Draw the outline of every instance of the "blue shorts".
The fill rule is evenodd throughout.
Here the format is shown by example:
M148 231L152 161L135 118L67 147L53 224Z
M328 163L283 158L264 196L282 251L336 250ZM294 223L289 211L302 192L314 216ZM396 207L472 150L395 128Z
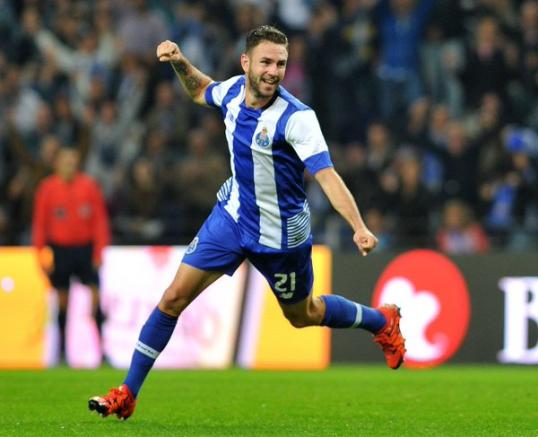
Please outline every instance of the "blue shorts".
M280 250L261 245L248 235L243 235L238 225L221 206L217 204L187 249L182 262L201 270L222 272L231 276L243 261L247 259L257 268L267 280L276 297L281 303L288 304L296 303L305 299L310 294L313 284L313 270L311 256L312 245L310 239L296 248L288 250Z

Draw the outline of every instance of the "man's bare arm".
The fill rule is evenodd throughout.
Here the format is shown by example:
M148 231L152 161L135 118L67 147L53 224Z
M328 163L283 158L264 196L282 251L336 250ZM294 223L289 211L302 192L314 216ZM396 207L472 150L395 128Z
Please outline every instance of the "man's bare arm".
M158 58L160 62L170 62L183 87L192 99L199 104L206 104L205 96L205 92L207 88L213 81L210 77L206 75L193 66L187 58L183 54L176 43L166 40L158 45L156 52Z
M378 240L369 230L364 222L354 199L349 190L334 168L330 167L321 170L316 173L315 177L334 208L350 225L354 232L354 241L362 255L365 256L376 247Z

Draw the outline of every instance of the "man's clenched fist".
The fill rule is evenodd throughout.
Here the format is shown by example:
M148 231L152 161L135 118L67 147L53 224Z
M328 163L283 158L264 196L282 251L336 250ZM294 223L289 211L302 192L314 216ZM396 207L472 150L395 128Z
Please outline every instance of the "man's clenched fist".
M157 46L156 54L159 61L163 62L167 62L180 61L182 58L182 54L177 44L171 41L167 40Z

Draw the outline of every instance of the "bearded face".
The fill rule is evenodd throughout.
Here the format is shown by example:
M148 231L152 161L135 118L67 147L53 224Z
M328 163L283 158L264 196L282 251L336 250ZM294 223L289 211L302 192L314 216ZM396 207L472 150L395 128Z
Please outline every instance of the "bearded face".
M284 79L288 54L285 46L267 41L264 41L253 48L249 54L245 54L242 60L242 65L247 77L249 87L255 98L260 99L272 98L277 89L279 84Z

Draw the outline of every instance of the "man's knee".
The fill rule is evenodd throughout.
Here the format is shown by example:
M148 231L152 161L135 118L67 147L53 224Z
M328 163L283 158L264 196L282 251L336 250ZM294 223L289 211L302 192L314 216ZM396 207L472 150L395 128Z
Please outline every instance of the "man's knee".
M323 301L318 296L313 298L309 298L306 305L301 305L300 307L288 308L283 305L281 306L285 317L287 318L291 325L297 328L301 328L311 326L319 326L322 321L325 309Z
M162 296L161 301L159 306L167 312L179 316L184 309L189 305L190 301L189 297L190 293L187 292L182 285L178 284L172 283L165 291Z
M291 324L293 326L297 328L302 328L310 326L317 326L321 324L321 319L318 314L313 307L307 310L299 313L289 312L284 311L285 316Z
M158 307L163 311L171 315L179 316L181 313L196 297L200 293L223 274L219 272L206 272L182 263L179 268L175 278L170 285L165 291L162 296Z
M305 314L292 314L284 313L285 316L292 326L296 328L302 328L313 325L312 321L308 319Z

